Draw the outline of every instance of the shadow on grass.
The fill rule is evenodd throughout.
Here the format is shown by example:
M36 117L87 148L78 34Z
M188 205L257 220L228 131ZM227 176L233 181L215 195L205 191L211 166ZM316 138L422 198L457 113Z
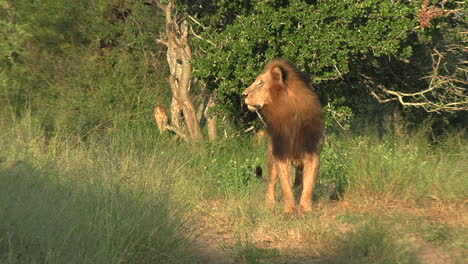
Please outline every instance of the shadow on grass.
M339 264L343 263L352 264L361 264L365 263L374 264L414 264L418 263L417 259L409 251L407 247L400 241L398 239L387 226L383 225L373 218L366 223L356 228L356 230L348 232L339 240L336 248L328 258L330 264Z
M324 246L312 246L313 250L308 249L309 245L295 245L291 244L289 249L281 249L283 250L265 248L255 245L247 240L239 241L229 251L239 263L274 263L302 264L306 263L319 264L416 264L420 263L414 254L406 244L394 234L392 233L391 229L374 219L369 219L366 223L357 225L353 230L339 236L330 238L323 242Z
M105 183L96 175L86 175L90 179L80 182L73 177L66 177L54 168L37 168L26 162L16 162L13 166L0 168L0 262L5 263L194 263L188 250L189 242L185 235L180 218L169 202L170 196L163 188L151 191L144 188L126 188L115 183Z

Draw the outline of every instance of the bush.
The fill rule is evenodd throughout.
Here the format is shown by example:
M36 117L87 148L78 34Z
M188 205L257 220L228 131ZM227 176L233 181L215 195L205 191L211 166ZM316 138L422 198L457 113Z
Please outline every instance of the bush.
M219 24L213 24L212 20L206 21L211 26L202 30L203 36L211 41L196 40L195 45L200 51L194 61L195 73L207 83L209 88L216 91L220 107L224 114L234 117L238 117L241 106L238 94L253 81L255 76L260 72L265 62L279 56L292 60L302 70L311 74L313 80L321 85L315 86L324 101L346 98L346 105L356 108L369 102L365 88L359 85L343 86L327 84L323 81L346 78L357 84L357 79L352 74L353 68L362 63L372 68L380 57L408 58L412 53L411 44L408 40L411 32L417 23L416 3L412 4L392 1L370 0L362 1L340 0L316 2L298 0L290 1L277 1L261 0L259 1L238 1L230 3L229 7L235 6L244 13L230 17L224 25L221 19ZM226 11L225 1L221 1L210 12L197 14L203 21L204 15L218 14ZM252 7L243 9L251 3Z
M264 165L266 158L266 151L265 146L261 146L255 149L251 147L251 142L249 138L236 138L238 139L227 140L211 146L210 153L206 158L204 170L210 180L211 179L214 186L221 194L232 194L246 191L251 184L259 183L259 180L256 176L257 167Z
M214 3L203 1L183 1L187 12L197 19L193 26L197 28L201 37L193 39L195 49L194 72L217 96L219 112L242 124L243 107L239 95L254 79L266 62L276 57L283 57L295 63L300 70L310 74L323 105L334 104L333 109L337 114L367 118L370 112L382 118L392 113L399 103L396 99L385 93L384 89L405 93L427 90L431 84L428 77L435 73L431 61L434 48L444 52L456 47L456 51L448 52L442 72L441 85L454 86L462 90L463 63L465 55L460 47L464 44L461 32L467 27L462 10L467 4L452 0L439 3L426 1L426 5L444 15L424 15L423 0L413 1L367 0L361 1L347 0L317 1L295 0L240 0L232 1L222 0ZM434 101L436 105L452 103L466 109L465 95L450 89L441 88L425 98L407 98L412 102ZM421 120L435 117L423 110L411 108L420 106L403 107L405 118ZM390 100L387 107L380 106L370 91ZM444 118L454 123L462 121L447 114ZM422 26L423 19L429 19L430 26ZM327 117L332 121L336 115Z
M344 195L349 183L349 177L348 172L351 162L347 153L346 146L342 146L337 138L333 136L329 136L326 140L321 156L321 165L317 181L315 195L319 197L338 199Z

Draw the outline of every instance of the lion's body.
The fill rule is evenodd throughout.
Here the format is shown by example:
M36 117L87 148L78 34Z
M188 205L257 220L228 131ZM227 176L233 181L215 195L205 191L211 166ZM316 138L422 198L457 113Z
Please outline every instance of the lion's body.
M286 205L285 212L291 212L295 210L295 204L289 180L290 176L290 167L293 163L297 166L295 186L302 183L303 187L299 211L311 211L311 199L320 163L319 159L324 137L324 128L323 115L318 97L311 89L308 78L293 65L285 60L281 59L275 59L266 65L262 74L258 76L255 82L242 93L246 96L245 102L251 111L261 109L266 119L269 142L268 168L269 180L267 191L267 200L270 204L274 204L274 188L278 175Z

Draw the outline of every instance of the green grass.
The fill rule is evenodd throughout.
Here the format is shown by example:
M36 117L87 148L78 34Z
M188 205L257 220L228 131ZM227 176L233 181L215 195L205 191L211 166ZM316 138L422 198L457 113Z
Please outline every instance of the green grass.
M173 183L179 169L184 166L179 160L174 160L174 154L159 157L143 155L130 146L122 148L106 144L97 143L86 145L80 143L43 137L40 133L31 130L28 123L18 125L1 138L0 191L0 263L188 263L193 262L189 249L190 233L184 226L188 216L185 211L185 204L179 203L180 199L171 197L176 187ZM108 141L118 141L117 137Z
M429 142L427 135L423 131L402 135L390 134L380 138L371 135L348 138L344 140L347 147L348 156L351 161L348 174L350 185L348 191L350 195L362 195L377 196L382 198L391 197L414 199L430 196L439 196L444 199L464 197L468 183L467 170L468 147L463 138L463 132L449 134L435 142Z
M364 263L381 264L416 264L419 262L408 251L402 243L398 242L397 238L388 226L381 224L376 218L371 218L362 225L357 227L356 229L345 234L344 237L338 240L338 246L329 258L331 264L360 264Z
M45 135L36 123L27 119L1 123L3 134L0 141L0 263L197 263L196 242L193 227L206 226L213 234L226 233L233 236L225 242L226 253L239 263L357 263L418 263L417 254L409 244L408 239L414 237L444 252L465 252L466 234L461 216L467 183L466 141L462 132L452 133L431 143L422 132L411 134L390 134L380 137L369 131L355 135L329 136L323 154L313 213L300 218L284 217L279 189L277 206L272 209L263 207L264 184L255 177L254 167L261 165L266 176L266 144L256 145L248 138L222 140L215 143L185 144L176 142L169 136L156 136L154 127L136 126L110 132L92 131L84 139L65 134Z

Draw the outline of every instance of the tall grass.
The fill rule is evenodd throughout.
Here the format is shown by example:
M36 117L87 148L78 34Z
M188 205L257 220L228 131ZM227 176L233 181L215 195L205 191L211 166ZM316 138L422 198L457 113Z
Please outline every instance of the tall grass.
M184 204L171 197L175 188L174 180L181 165L174 154L163 156L143 155L136 150L133 143L124 146L119 135L109 137L101 143L97 142L87 144L61 136L45 138L29 119L13 123L13 128L2 128L5 132L0 139L0 157L0 262L5 263L193 263L192 256L189 250L190 232L183 226L187 218ZM152 143L159 144L156 138Z
M350 185L347 191L349 195L406 198L412 199L430 196L440 198L454 199L463 197L466 193L466 187L468 183L467 170L468 146L463 138L464 131L450 133L436 141L430 142L425 130L403 134L389 133L383 137L379 137L368 132L361 136L354 136L343 139L349 159L348 176Z
M379 264L406 264L415 264L419 263L415 257L409 253L404 244L398 241L394 233L391 233L388 226L384 225L374 218L372 218L355 229L345 234L344 237L338 240L338 246L329 258L331 264L362 264L366 263Z
M192 248L191 225L204 215L213 213L211 200L221 202L215 213L217 221L229 223L236 234L253 238L259 229L264 233L274 232L273 237L285 237L291 232L316 245L343 245L329 256L320 248L314 248L313 256L319 259L328 258L334 263L371 263L373 258L389 253L390 258L380 259L378 263L390 263L396 259L401 263L411 263L411 257L386 229L386 224L359 225L365 214L354 218L355 213L344 213L339 217L327 216L326 203L316 203L324 215L313 215L304 219L285 219L281 212L280 193L278 189L278 205L273 211L263 207L264 184L255 177L255 167L261 166L266 177L266 144L256 145L248 138L222 140L216 143L185 144L176 142L169 136L156 135L154 125L129 123L113 131L91 130L85 138L58 132L52 135L43 134L40 122L25 115L24 119L0 122L0 211L0 263L195 263L197 258ZM423 199L427 198L457 201L465 199L467 146L463 132L453 133L430 142L424 131L404 134L390 133L382 137L367 131L363 133L328 137L322 157L322 164L316 191L318 200L333 197L353 203L364 199L385 200ZM239 254L233 258L253 263L260 259L281 259L283 252L265 250L247 240L231 248ZM352 219L343 224L360 227L343 234L337 231L341 218Z

